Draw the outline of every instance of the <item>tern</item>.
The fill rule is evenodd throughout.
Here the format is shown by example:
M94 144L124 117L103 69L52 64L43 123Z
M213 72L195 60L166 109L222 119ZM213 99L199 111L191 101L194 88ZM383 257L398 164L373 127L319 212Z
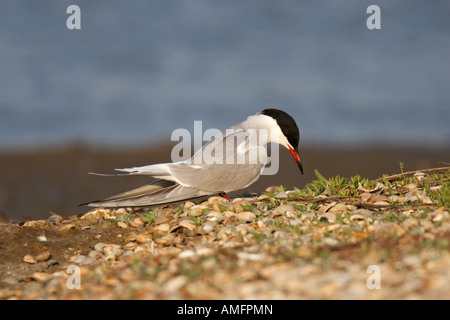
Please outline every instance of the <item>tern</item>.
M250 116L244 121L215 136L200 149L188 160L121 169L114 169L123 173L114 175L144 175L156 178L154 182L132 190L105 199L82 204L93 207L127 207L160 205L214 194L218 194L228 199L226 193L243 189L249 186L258 180L267 163L264 154L269 143L276 143L288 149L292 155L302 175L303 169L298 150L299 140L299 129L294 119L284 111L272 108L263 110L254 115ZM205 157L205 153L210 156L209 162Z

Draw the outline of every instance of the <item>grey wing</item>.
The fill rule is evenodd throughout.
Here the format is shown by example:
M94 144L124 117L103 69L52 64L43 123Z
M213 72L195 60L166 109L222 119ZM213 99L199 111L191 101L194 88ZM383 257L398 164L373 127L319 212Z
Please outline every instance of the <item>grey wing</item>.
M258 164L251 165L247 164L213 164L192 167L194 166L184 165L178 165L171 168L172 175L180 184L198 189L207 192L213 193L226 192L230 192L242 189L248 186L257 180L261 173L262 165Z
M242 189L250 185L258 179L264 167L264 161L262 161L259 152L263 151L266 156L266 149L260 150L262 147L257 145L257 141L253 141L251 133L238 128L238 130L228 134L223 134L214 138L209 142L203 146L201 150L197 151L191 159L187 161L173 164L168 168L170 174L178 184L192 187L209 192L229 192Z

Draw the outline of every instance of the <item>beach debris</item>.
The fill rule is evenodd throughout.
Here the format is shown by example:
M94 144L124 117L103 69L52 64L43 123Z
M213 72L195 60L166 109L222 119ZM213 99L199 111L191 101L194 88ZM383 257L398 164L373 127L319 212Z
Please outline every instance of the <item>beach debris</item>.
M155 208L95 209L82 216L53 220L27 221L23 226L11 227L23 230L31 235L20 247L18 274L10 273L0 278L0 297L6 299L122 298L143 299L221 299L378 298L421 298L448 299L449 272L445 272L450 262L448 251L450 247L449 174L432 174L419 172L409 176L402 175L394 179L380 179L379 183L356 177L350 179L321 177L303 189L286 190L280 187L269 189L275 192L227 200L221 197L211 197L200 203L189 201L169 207ZM383 290L368 290L366 285L368 276L367 266L376 265L383 269ZM66 271L69 266L77 266L82 279L81 289L69 290L66 284L71 274ZM76 242L57 251L58 243L73 236Z
M384 190L385 187L383 183L380 182L376 182L376 184L374 188L370 189L364 188L361 183L362 182L358 182L358 190L360 190L364 192L369 193L378 192Z

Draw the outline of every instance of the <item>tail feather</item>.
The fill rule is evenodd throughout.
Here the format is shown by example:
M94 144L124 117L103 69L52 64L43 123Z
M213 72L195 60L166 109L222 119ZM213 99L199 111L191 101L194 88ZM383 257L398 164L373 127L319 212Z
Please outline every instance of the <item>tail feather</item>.
M166 176L170 175L169 168L170 164L165 163L163 164L148 165L146 166L136 167L120 169L114 169L117 171L125 172L129 174L141 175L158 176Z
M92 207L123 207L146 206L162 204L179 201L211 194L202 192L197 189L189 187L186 187L163 180L157 180L161 183L156 184L146 185L139 188L110 197L105 199L83 204ZM171 185L167 186L165 185L169 182Z
M119 194L109 197L103 200L117 200L124 199L151 193L171 186L175 184L174 183L169 181L161 180L160 179L151 183Z
M109 174L101 173L89 172L87 173L91 175L102 176L112 177L119 176L127 176L135 174L136 173L131 173L115 174Z

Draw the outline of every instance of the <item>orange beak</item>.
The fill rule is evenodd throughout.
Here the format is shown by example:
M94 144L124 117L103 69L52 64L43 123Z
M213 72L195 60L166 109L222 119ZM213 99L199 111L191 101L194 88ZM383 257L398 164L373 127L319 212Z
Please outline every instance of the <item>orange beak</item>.
M296 150L289 146L289 150L297 164L302 174L303 174L303 168L299 154Z

